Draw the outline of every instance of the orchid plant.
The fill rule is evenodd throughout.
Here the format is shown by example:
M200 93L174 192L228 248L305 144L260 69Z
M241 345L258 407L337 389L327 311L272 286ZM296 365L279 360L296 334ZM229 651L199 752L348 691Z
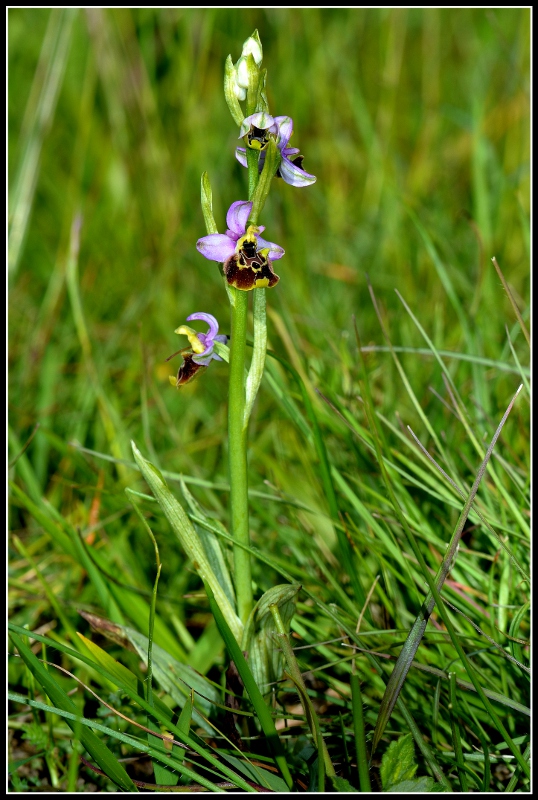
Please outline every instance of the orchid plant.
M170 382L179 389L206 370L213 360L229 360L228 424L231 534L233 541L233 581L230 576L216 536L208 540L207 528L202 534L170 492L159 472L133 447L136 460L195 567L212 592L238 643L250 653L251 665L259 683L266 683L275 673L275 655L261 644L267 628L266 607L269 602L278 606L287 624L291 618L298 590L296 586L273 587L254 606L250 557L247 452L248 422L263 374L266 354L266 289L273 289L280 280L272 265L286 254L281 246L262 237L265 229L259 220L274 178L281 178L291 186L306 187L317 179L302 168L303 158L298 148L289 146L294 121L288 116L272 116L269 112L266 90L266 70L261 69L263 51L257 30L244 43L241 56L235 65L229 55L225 67L224 90L227 103L244 145L236 148L235 157L248 171L248 199L231 201L226 217L226 230L221 234L213 216L211 187L207 173L202 174L202 207L207 233L198 240L196 247L205 258L219 264L231 310L231 335L228 349L226 336L218 333L220 325L212 314L200 311L189 315L187 321L203 321L210 327L206 334L182 324L175 332L188 338L189 345L180 351L183 361L176 376L170 376ZM251 360L247 371L246 347L248 300L251 293L253 298L253 347ZM202 513L190 495L183 491L197 521Z

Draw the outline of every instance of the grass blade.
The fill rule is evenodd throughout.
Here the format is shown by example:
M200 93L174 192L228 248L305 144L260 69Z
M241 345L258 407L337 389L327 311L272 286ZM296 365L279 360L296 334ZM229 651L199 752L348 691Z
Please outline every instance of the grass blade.
M122 766L108 748L93 732L75 725L72 719L66 719L68 724L87 750L111 780L122 790L136 792L136 788ZM77 709L72 701L19 636L12 631L10 636L20 655L32 673L47 695L57 707L78 717Z

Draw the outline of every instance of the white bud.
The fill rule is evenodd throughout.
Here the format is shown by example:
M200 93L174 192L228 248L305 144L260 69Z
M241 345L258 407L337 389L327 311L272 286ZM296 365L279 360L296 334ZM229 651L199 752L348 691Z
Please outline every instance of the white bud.
M249 73L246 58L242 56L239 60L236 65L236 82L237 86L243 89L247 90L249 83Z
M261 64L263 56L261 44L258 37L258 41L251 35L243 44L242 56L244 57L248 55L248 54L252 54L257 66Z
M236 78L233 89L235 94L235 95L239 101L241 101L245 100L246 96L246 89L239 85Z

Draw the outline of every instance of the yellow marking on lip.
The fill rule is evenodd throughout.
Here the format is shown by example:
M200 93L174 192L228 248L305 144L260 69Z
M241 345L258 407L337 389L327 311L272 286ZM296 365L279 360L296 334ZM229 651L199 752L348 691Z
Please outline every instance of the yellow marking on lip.
M195 354L200 354L204 352L206 348L204 344L199 339L196 331L188 326L183 325L174 331L177 334L186 335L188 338L192 349Z
M259 234L259 230L258 226L254 226L250 225L247 229L244 235L237 240L235 252L238 253L242 249L243 245L247 242L256 244L256 235Z

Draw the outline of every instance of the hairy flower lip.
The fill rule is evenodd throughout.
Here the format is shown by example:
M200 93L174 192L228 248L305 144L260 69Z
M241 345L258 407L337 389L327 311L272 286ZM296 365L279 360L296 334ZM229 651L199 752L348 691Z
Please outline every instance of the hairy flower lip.
M225 234L210 234L199 239L196 246L199 252L207 259L223 263L238 252L241 246L238 241L247 234L247 222L252 209L252 202L239 200L231 204L226 216L227 230ZM252 230L256 240L256 247L258 251L268 249L271 260L279 260L284 254L284 249L277 244L266 240L259 235L265 230L265 226L255 226Z

